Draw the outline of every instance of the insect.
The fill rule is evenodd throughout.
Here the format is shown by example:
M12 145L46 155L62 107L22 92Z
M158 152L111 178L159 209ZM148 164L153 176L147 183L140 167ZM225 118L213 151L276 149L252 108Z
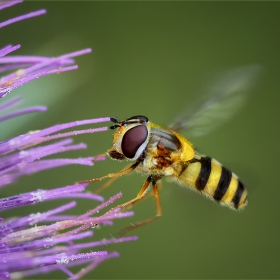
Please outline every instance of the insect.
M177 131L184 129L193 130L193 134L201 135L207 133L211 126L211 122L216 126L217 122L224 121L238 106L244 98L242 94L252 80L255 68L246 68L234 71L223 78L209 98L195 109L191 114L192 118L186 115L178 119L169 127L164 127L150 122L146 116L138 115L131 117L121 121L116 118L110 118L114 124L110 128L116 130L113 136L113 147L107 151L107 155L113 159L121 161L126 160L133 161L133 164L120 172L107 174L106 176L97 179L93 179L85 182L93 182L100 181L106 178L115 178L128 173L136 169L138 171L148 176L140 191L135 198L119 206L124 210L129 208L146 197L148 189L151 185L156 204L156 216L147 220L140 222L133 227L143 225L153 220L162 215L158 187L158 182L164 177L172 178L176 182L182 185L187 186L224 205L234 209L240 209L245 207L247 203L247 190L237 176L231 171L214 159L209 157L200 155L194 148L191 142ZM226 111L224 115L222 111Z

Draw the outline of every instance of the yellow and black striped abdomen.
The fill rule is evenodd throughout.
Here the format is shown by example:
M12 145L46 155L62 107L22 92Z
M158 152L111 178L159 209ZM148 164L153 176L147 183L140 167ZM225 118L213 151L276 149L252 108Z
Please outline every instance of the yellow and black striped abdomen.
M177 176L178 180L201 192L207 196L223 204L232 208L239 209L243 208L247 203L247 190L237 176L218 162L210 157L196 157L185 165Z

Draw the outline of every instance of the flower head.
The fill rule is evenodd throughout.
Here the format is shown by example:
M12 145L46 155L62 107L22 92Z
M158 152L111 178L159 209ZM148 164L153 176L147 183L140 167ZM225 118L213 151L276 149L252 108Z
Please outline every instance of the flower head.
M59 269L66 273L71 279L78 279L93 269L101 262L106 259L118 256L117 252L109 253L105 251L92 251L92 247L125 241L136 240L135 236L122 238L104 239L102 241L75 243L76 240L83 240L93 235L92 229L101 224L111 225L113 219L131 216L132 212L122 213L119 208L115 208L100 216L97 215L100 210L107 207L122 195L120 193L105 202L103 197L85 191L87 184L81 183L53 189L34 189L33 191L4 198L0 198L0 213L28 205L56 199L73 198L87 199L102 202L99 206L81 215L66 215L62 213L76 206L76 201L69 202L44 212L4 219L0 217L0 279L22 278L31 275L37 275ZM80 134L101 132L107 130L107 127L74 130L66 132L60 132L63 130L87 124L95 124L110 121L108 117L104 118L85 120L56 125L39 131L30 132L4 140L0 138L0 188L8 187L21 176L68 164L93 165L93 163L104 159L104 157L68 158L45 159L45 157L67 151L85 149L86 143L73 144L73 140L69 137ZM14 89L28 82L45 75L77 69L72 58L91 52L90 48L53 58L37 56L11 56L10 54L19 49L21 45L9 45L0 49L0 72L5 74L0 79L0 100ZM45 111L47 108L43 106L34 106L18 110L14 109L21 102L23 98L15 98L6 102L0 103L0 126L9 119L32 113ZM44 14L46 10L40 10L0 23L0 28L18 21ZM21 2L17 0L0 2L0 10ZM88 264L82 270L74 274L68 269L73 265Z

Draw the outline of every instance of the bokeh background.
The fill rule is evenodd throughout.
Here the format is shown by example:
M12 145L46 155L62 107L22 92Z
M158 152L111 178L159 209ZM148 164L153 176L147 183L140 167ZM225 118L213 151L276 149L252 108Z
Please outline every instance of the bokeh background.
M207 83L213 74L252 64L260 64L263 70L256 83L253 94L244 107L225 125L209 135L195 139L195 145L201 152L217 159L240 176L249 189L249 204L245 211L239 213L220 206L185 188L164 181L164 186L160 193L164 216L154 222L131 233L139 236L139 241L111 246L105 249L120 251L121 257L101 264L88 278L276 278L280 278L279 259L279 202L280 190L278 177L279 169L279 123L280 3L274 2L65 2L28 1L1 12L1 19L5 20L23 13L43 8L49 10L46 15L9 26L1 30L1 45L21 43L22 47L17 53L54 56L92 46L93 54L77 58L79 71L41 78L14 91L11 96L22 95L25 99L25 105L43 104L49 106L49 112L23 117L19 120L7 122L7 127L1 128L1 139L58 123L105 116L116 116L122 119L139 114L147 115L153 122L166 125L189 104L199 99L207 89ZM109 160L90 167L71 166L47 171L20 179L15 187L1 191L3 196L21 192L39 188L53 188L120 170L125 164ZM135 173L117 180L103 195L107 198L118 192L123 191L122 203L136 196L146 177ZM111 131L105 133L75 137L75 141L88 143L88 150L65 155L70 157L94 155L105 152L112 144ZM96 238L101 238L120 229L125 225L155 215L154 200L150 198L134 207L135 217L118 222L112 227L106 227L97 231ZM96 205L80 200L80 214ZM40 278L65 278L64 274L57 272ZM16 210L26 214L40 209L36 207ZM92 192L102 184L90 185ZM46 203L41 207L51 206Z

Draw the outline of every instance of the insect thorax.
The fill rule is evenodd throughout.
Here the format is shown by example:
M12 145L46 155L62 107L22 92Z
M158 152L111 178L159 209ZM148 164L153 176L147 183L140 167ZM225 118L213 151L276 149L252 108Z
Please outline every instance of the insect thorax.
M161 176L165 176L172 175L169 173L173 173L173 164L179 160L181 152L182 145L178 138L173 133L168 130L158 127L154 127L151 129L150 138L148 144L145 151L144 151L142 164L138 171L140 171L148 174L152 174Z

